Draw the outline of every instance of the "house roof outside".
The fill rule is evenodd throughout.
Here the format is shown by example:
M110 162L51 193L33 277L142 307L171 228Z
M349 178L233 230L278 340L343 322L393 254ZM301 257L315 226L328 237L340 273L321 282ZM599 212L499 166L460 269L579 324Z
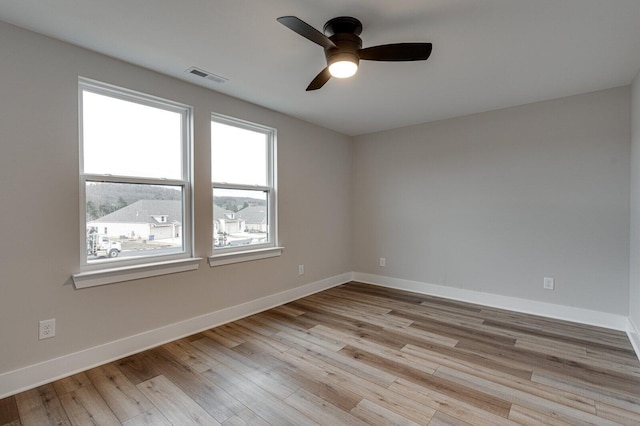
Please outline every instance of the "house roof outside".
M237 219L236 215L233 211L227 210L219 206L214 204L214 220L230 220Z
M267 224L267 206L254 205L256 206L249 206L237 212L237 217L243 220L247 223L252 224Z
M139 200L116 211L90 222L91 223L154 223L154 224L175 222L182 223L182 202L179 200ZM159 222L156 218L162 216L166 216L166 222Z

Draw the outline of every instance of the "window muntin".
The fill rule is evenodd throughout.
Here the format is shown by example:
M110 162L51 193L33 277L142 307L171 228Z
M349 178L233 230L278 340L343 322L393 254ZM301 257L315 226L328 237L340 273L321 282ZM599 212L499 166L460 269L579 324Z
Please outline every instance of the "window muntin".
M213 114L211 126L211 148L213 211L213 245L214 255L233 252L272 247L276 246L276 223L275 162L275 129Z
M188 258L192 255L190 159L191 131L191 108L177 103L87 80L81 78L79 87L80 149L82 256L82 268L92 270L115 262L119 266L142 265L157 261Z

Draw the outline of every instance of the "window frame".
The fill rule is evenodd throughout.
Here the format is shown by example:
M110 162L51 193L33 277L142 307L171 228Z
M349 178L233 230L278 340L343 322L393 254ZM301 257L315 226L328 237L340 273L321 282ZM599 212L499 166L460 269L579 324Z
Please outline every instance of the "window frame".
M277 129L271 127L216 113L211 113L210 127L214 122L250 131L264 134L266 139L267 180L266 185L257 185L237 184L225 182L213 182L213 164L210 165L212 224L211 241L210 246L213 254L208 258L211 267L278 256L282 253L283 249L278 243L277 194ZM268 239L266 243L215 248L213 232L213 199L215 189L263 191L267 193L267 219ZM211 157L213 157L214 145L213 134L210 134L210 141Z
M157 275L176 272L174 266L183 271L187 264L195 270L200 259L194 258L193 193L193 107L181 103L90 79L79 77L78 84L79 163L80 215L80 273L72 275L77 287L99 285ZM180 114L181 128L181 177L177 179L143 177L107 174L86 173L84 169L84 124L83 95L85 91L121 100ZM105 259L98 261L89 261L87 257L87 248L86 185L91 182L99 183L132 184L167 186L176 186L182 188L182 250L178 253L155 255L151 253L130 258ZM98 283L90 282L98 276Z

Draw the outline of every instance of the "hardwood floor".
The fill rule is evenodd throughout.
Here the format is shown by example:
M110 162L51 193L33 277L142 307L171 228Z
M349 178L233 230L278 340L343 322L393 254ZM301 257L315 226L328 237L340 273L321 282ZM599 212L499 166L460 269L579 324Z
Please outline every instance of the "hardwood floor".
M576 425L640 424L640 366L625 333L356 283L349 283L229 324L203 332L46 385L0 400L0 425L120 425L187 425L191 424L256 425L356 424L437 425L496 425L511 424Z

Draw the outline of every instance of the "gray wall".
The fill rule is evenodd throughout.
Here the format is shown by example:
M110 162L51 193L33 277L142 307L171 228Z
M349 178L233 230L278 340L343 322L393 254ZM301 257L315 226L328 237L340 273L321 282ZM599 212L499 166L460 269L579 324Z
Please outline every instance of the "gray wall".
M627 315L629 291L629 164L630 138L629 87L604 91L394 130L355 138L354 157L354 271L619 314ZM556 279L556 291L544 291L542 285L545 275ZM386 257L386 268L378 265L379 257Z
M351 271L350 246L350 202L351 138L238 100L23 30L0 22L0 222L2 229L0 252L0 373L105 343ZM197 271L74 291L70 276L78 271L80 257L77 86L80 75L195 106L195 250L197 257L210 255L212 229L209 166L209 116L212 111L278 128L279 227L281 243L286 249L281 257L215 268L203 261ZM57 319L57 336L53 339L37 341L38 320ZM305 275L299 277L297 265L305 263Z
M640 72L634 80L632 87L632 99L631 118L632 122L631 157L631 227L630 256L630 283L629 306L629 315L637 330L640 325Z

